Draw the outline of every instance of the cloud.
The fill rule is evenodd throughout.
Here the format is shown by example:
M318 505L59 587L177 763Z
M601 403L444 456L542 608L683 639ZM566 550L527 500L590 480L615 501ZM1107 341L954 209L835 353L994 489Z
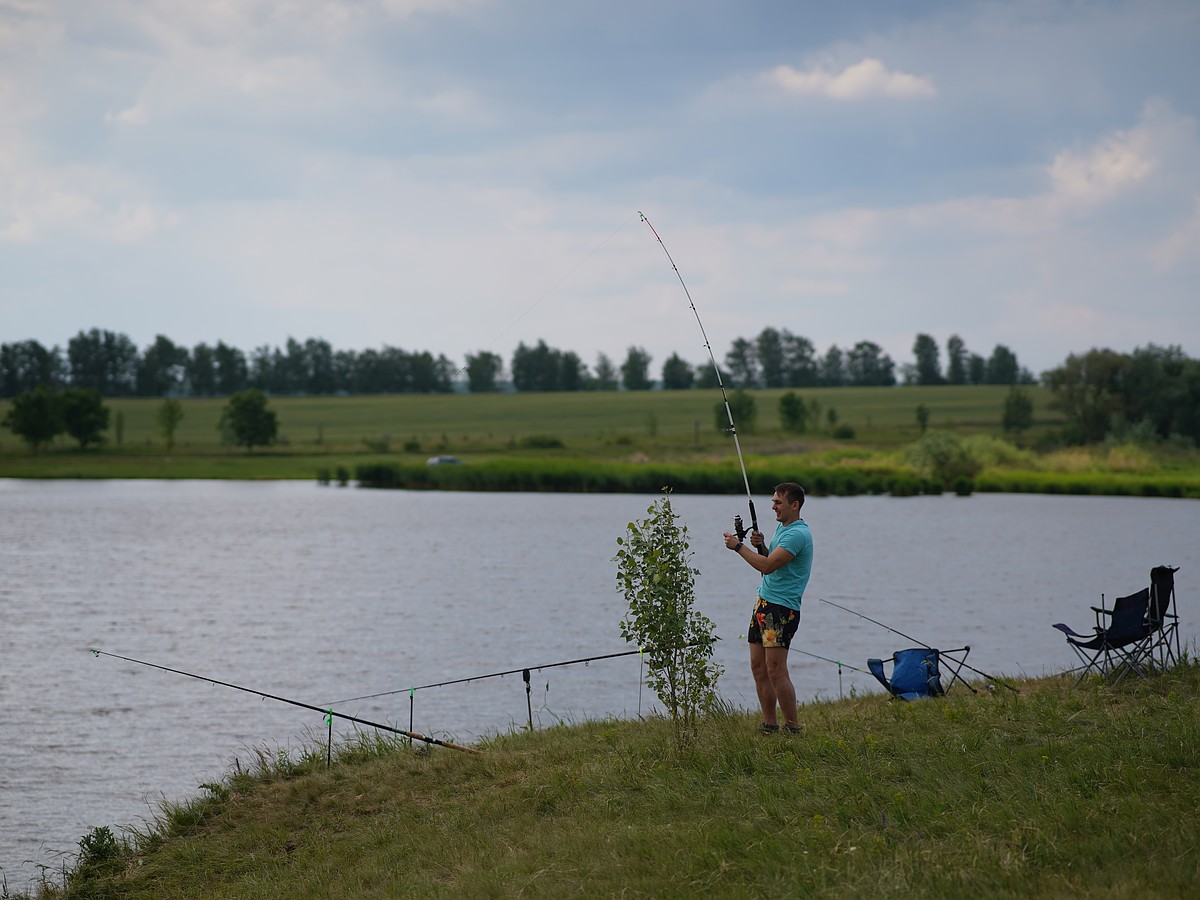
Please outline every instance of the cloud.
M778 66L765 76L768 82L791 94L806 96L817 96L838 101L855 101L879 97L902 99L935 97L938 91L930 79L899 71L889 71L879 59L867 57L837 72L820 66L801 71L787 65Z
M1049 174L1054 193L1067 201L1088 205L1105 201L1144 181L1156 168L1157 162L1149 131L1145 128L1137 128L1127 131L1120 131L1105 138L1095 145L1082 151L1065 150L1057 154L1049 168Z

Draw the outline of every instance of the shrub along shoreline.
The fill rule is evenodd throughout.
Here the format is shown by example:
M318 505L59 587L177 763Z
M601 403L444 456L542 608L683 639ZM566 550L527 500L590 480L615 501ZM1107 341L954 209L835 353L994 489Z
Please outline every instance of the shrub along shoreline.
M679 494L738 494L743 484L739 468L731 463L709 464L676 464L597 462L585 460L517 460L505 459L461 465L436 465L385 461L359 464L354 475L361 487L421 490L559 492L602 493L656 493L666 484ZM950 483L924 476L907 467L882 465L817 466L781 461L748 463L747 470L753 484L770 485L789 480L799 481L813 496L838 496L873 495L912 496L950 491L963 496L976 492L1138 496L1200 499L1200 476L1167 473L1150 475L1102 472L1053 472L987 469L973 477L959 476Z

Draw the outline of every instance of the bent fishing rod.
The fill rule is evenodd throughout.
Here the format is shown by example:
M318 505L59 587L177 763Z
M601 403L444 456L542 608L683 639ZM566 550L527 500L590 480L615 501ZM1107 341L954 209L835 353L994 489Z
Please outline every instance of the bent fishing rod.
M703 345L708 352L722 397L729 425L728 431L732 434L747 496L752 531L759 531L756 512L736 427L728 397L718 364L692 296L679 270L661 237L648 218L643 212L639 211L640 218L651 230L667 257L679 281L700 329L703 340ZM734 526L739 541L743 541L747 533L739 515L734 520ZM766 556L768 552L765 546L759 545L757 549L760 555Z
M934 649L928 644L861 613L839 604L822 598L816 598L821 602L842 610L881 627L890 632L906 639L926 649ZM980 670L964 662L960 665L990 681L1001 685L1016 693L1020 693L1019 689L1003 680Z
M280 702L317 712L329 717L333 717L396 734L426 743L476 755L482 755L480 750L451 742L439 740L416 732L404 730L335 711L331 708L324 708L260 691L209 677L198 675L169 667L92 648L88 650L96 657L104 656L184 676L216 685L223 686Z

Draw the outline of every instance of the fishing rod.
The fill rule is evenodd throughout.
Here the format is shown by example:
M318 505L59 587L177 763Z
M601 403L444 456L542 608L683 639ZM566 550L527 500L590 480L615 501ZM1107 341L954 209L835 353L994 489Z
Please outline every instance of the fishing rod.
M479 680L552 668L628 656L641 653L640 649L603 655L524 667L416 686L333 701L333 705L396 695L413 691L473 682Z
M729 431L733 437L747 495L752 531L759 531L757 517L738 435L725 386L722 379L720 370L702 322L689 290L679 270L661 237L648 218L643 212L639 211L640 218L649 227L665 253L681 285L698 324L704 341L703 345L709 354L722 396L729 424ZM739 541L743 541L747 533L739 515L734 520L734 526ZM759 545L757 549L760 555L767 556L768 552L765 546Z
M842 610L879 626L890 632L906 639L926 649L934 649L928 644L861 613L839 604L822 598L816 598L821 602ZM960 665L990 681L1000 684L1016 693L1020 693L1019 689L1001 679L997 678L970 665L964 661ZM966 682L959 678L970 690L975 691ZM965 648L969 651L969 646Z
M439 740L413 731L407 731L342 713L336 712L331 708L324 708L208 677L153 663L92 648L88 648L95 657L105 656L207 682L214 685L223 686L255 695L317 712L331 718L335 717L366 726L390 732L430 744L477 755L482 755L480 750L451 742Z

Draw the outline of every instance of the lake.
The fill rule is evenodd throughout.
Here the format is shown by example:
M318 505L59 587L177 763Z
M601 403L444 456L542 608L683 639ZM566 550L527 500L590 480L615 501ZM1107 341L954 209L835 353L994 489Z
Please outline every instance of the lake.
M160 800L181 801L260 749L293 749L325 737L322 715L188 677L88 653L94 648L318 706L379 692L387 695L337 705L337 711L409 729L409 687L530 666L535 727L604 716L631 717L654 709L635 656L536 670L553 662L626 651L618 626L626 605L615 584L616 537L655 500L650 496L373 491L296 482L50 481L0 480L0 702L0 871L10 890L27 890L43 871L57 873L92 827L140 824L156 815ZM823 602L834 601L936 647L972 646L968 663L989 674L1040 675L1068 669L1075 659L1052 623L1063 621L1084 632L1092 623L1091 605L1145 587L1152 565L1175 564L1185 644L1193 648L1197 633L1189 579L1200 567L1196 534L1200 504L1186 500L1018 495L810 498L802 513L814 533L815 563L796 648L859 667L913 643ZM722 695L740 707L756 708L743 639L758 576L723 547L721 532L746 511L745 497L679 496L673 501L690 533L699 609L717 624ZM463 741L527 724L525 685L519 674L415 692L411 727L418 732ZM795 653L790 665L801 702L878 689L868 675ZM769 497L755 502L769 521Z

